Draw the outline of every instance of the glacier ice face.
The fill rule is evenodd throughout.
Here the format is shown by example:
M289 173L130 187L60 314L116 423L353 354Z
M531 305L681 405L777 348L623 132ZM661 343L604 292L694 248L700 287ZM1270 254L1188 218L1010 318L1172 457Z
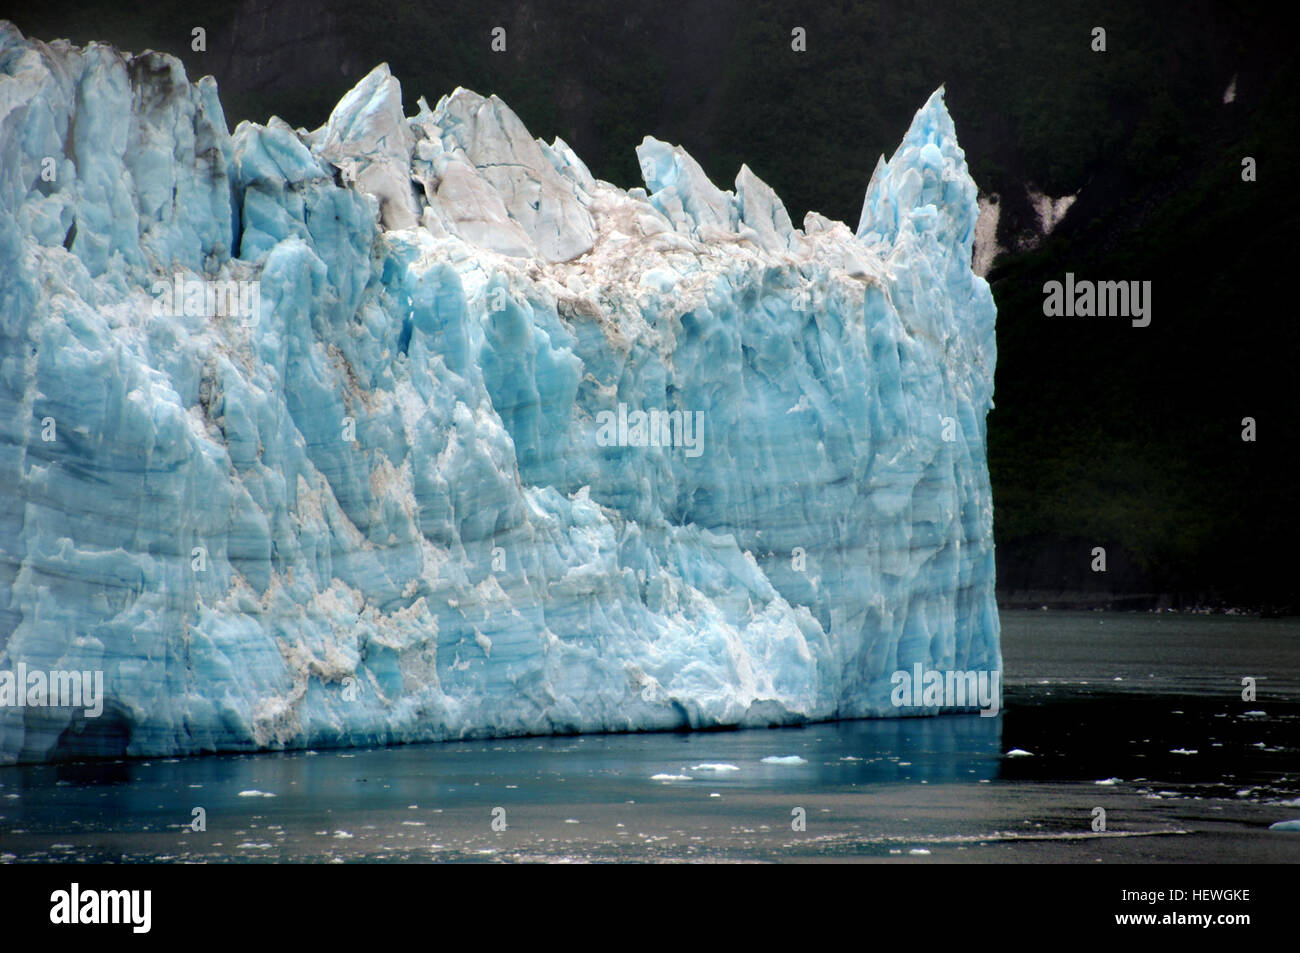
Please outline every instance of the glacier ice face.
M90 753L142 755L534 733L770 724L900 713L890 702L890 673L912 669L1000 670L985 426L995 361L993 297L970 269L977 197L940 91L919 112L895 156L875 169L857 233L813 213L796 229L777 195L746 167L724 192L683 149L647 138L638 151L647 187L626 192L595 178L566 144L535 141L504 103L462 89L405 117L399 84L383 65L363 79L315 132L242 122L230 135L212 79L190 83L175 58L29 40L0 24L0 670L102 671L105 712L96 720L71 707L0 707L0 760L41 760ZM701 421L694 454L681 424Z

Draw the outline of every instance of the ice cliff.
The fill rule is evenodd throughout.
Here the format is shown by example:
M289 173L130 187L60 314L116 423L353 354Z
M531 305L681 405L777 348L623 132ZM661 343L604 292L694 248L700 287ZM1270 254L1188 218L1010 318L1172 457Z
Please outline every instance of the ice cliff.
M0 761L393 742L511 734L770 724L903 713L889 702L893 671L1000 669L985 428L995 361L993 297L971 268L977 197L940 90L922 107L893 158L876 166L856 232L811 212L797 229L773 190L743 166L731 192L718 189L684 150L648 137L637 150L647 188L625 191L595 178L563 141L536 141L502 101L461 89L406 116L398 81L380 65L311 133L273 119L228 130L213 80L190 83L176 58L30 40L0 23L0 670L103 672L104 714L40 704L0 706Z

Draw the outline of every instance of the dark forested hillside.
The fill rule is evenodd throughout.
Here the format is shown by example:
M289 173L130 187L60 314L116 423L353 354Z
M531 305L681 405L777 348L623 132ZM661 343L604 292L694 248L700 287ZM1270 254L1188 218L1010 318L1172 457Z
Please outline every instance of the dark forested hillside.
M88 0L0 6L29 37L107 40L132 51L152 47L181 55L191 74L217 77L230 123L277 114L296 126L317 127L342 94L381 60L401 79L408 107L461 85L501 96L541 138L564 137L599 176L626 187L640 181L633 149L646 133L685 145L724 189L744 161L782 195L797 223L809 208L856 225L863 192L879 153L893 151L914 112L940 83L981 191L1000 197L999 256L988 276L999 306L996 408L988 420L1001 591L1008 602L1300 605L1292 556L1298 505L1292 448L1300 407L1291 366L1300 350L1291 298L1293 237L1300 228L1300 203L1290 180L1297 163L1297 71L1289 37L1269 12L1228 3L856 2L575 2L308 0L275 6L219 0L200 9L172 0L130 7ZM1069 272L1086 279L1152 282L1152 324L1139 329L1123 318L1050 318L1043 315L1043 284ZM1029 192L1078 197L1059 225L1044 236ZM1107 549L1107 573L1091 570L1096 546ZM506 51L490 50L492 28L505 28ZM207 29L205 52L190 49L194 27ZM793 28L806 30L807 52L791 50ZM1242 158L1256 160L1256 181L1242 181ZM1106 29L1106 52L1093 50L1093 28ZM1246 417L1255 419L1257 440L1241 439Z

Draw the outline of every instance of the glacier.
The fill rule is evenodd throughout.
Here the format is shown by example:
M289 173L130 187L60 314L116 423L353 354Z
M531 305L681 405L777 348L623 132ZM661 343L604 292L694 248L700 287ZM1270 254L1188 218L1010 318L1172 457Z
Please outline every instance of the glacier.
M743 165L731 191L718 188L684 149L647 137L637 151L646 187L626 191L596 178L563 140L537 141L501 100L460 89L407 115L399 81L379 65L311 132L273 118L228 129L214 80L191 81L173 56L28 39L6 22L0 25L0 671L103 673L102 713L12 698L0 706L0 762L376 744L527 734L773 725L941 711L894 708L889 676L900 669L1001 671L985 417L992 404L995 308L988 284L971 270L978 197L940 89L922 106L893 157L876 164L856 230L811 212L797 228L774 191Z

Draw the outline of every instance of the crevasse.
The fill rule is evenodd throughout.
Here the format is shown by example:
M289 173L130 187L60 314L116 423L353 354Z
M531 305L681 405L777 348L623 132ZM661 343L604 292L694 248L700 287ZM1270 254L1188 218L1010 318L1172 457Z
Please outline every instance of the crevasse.
M502 101L461 89L407 118L398 81L381 65L344 97L323 127L308 134L277 119L228 130L212 78L191 83L174 57L32 41L0 23L0 670L102 671L105 712L14 703L0 708L0 761L414 741L511 734L773 724L906 713L890 705L890 674L899 669L1000 669L985 425L995 364L994 299L971 265L977 196L940 90L920 109L893 159L877 164L856 232L811 212L797 230L775 192L743 166L731 192L718 189L684 150L647 137L638 151L647 188L625 191L595 178L565 143L536 141ZM653 410L656 420L700 420L698 452L635 424ZM256 313L211 313L203 291L231 282L257 302Z

